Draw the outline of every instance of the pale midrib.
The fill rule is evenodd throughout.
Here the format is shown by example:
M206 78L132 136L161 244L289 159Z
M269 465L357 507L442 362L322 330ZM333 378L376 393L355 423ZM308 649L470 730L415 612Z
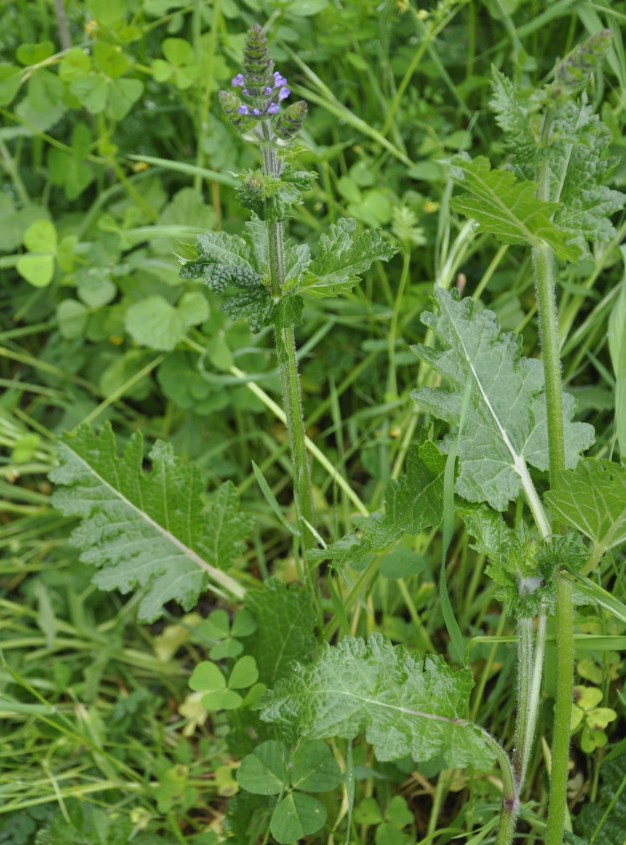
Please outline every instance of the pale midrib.
M484 388L459 331L458 331L452 314L446 308L450 322L453 327L460 346L482 398L494 422L501 437L513 460L513 468L520 479L539 529L545 539L551 534L551 530L538 497L523 456L516 451L496 413Z
M86 461L72 449L73 454L76 458L89 473L93 477L126 507L135 514L155 532L181 552L186 558L205 571L210 578L229 592L238 599L242 599L245 594L245 589L234 579L209 564L196 553L127 498L107 481Z

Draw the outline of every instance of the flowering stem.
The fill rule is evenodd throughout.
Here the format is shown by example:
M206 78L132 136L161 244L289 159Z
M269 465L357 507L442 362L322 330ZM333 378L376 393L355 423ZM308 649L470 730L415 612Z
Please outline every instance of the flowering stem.
M311 544L312 535L308 526L312 524L313 511L312 507L310 474L306 451L306 436L296 352L295 332L292 326L285 327L277 323L275 336L284 408L293 464L293 494L299 528L304 550ZM266 222L268 242L269 270L269 280L271 295L276 301L280 300L285 280L285 260L282 223L270 213ZM280 176L281 164L276 154L273 138L268 123L262 125L263 141L263 158L265 173L275 177ZM268 205L274 201L270 197Z

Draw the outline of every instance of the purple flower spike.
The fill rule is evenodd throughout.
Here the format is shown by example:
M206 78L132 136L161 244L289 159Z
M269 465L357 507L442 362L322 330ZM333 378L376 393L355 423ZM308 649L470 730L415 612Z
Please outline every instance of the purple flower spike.
M242 87L244 84L244 79L242 74L238 74L232 79L232 83L231 83L233 87Z
M240 115L247 115L249 114L249 110L247 106L246 105L242 105L238 107L237 113Z
M267 114L274 115L279 113L280 109L279 105L276 103L272 103L268 106L267 110Z
M281 101L289 97L290 95L290 89L287 87L282 87L279 92L278 97L279 101Z
M274 83L276 88L287 85L287 79L278 72L274 72L273 77L274 75Z

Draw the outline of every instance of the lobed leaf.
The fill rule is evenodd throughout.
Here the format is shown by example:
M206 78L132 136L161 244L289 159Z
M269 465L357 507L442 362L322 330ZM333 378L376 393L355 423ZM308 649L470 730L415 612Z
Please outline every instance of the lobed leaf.
M363 730L379 761L387 761L410 756L416 761L425 761L441 755L449 767L473 766L484 770L491 767L493 756L479 727L464 721L473 682L470 670L452 671L440 657L414 658L401 646L393 646L376 634L366 641L348 637L335 646L325 646L315 662L307 665L297 664L292 674L280 681L262 702L262 720L284 724L306 738L325 739L336 737L353 739Z
M385 491L385 512L359 521L360 533L348 535L324 549L310 553L315 560L331 560L338 568L348 562L355 569L363 568L369 555L383 551L396 543L406 534L417 535L426 528L437 525L441 521L443 509L443 476L446 460L433 442L427 441L420 446L409 451L406 464L406 474L389 482Z
M201 592L214 582L241 598L243 589L225 571L243 550L243 539L250 529L250 519L239 512L237 492L230 482L224 484L206 501L205 482L198 468L183 463L175 456L171 445L158 441L150 451L151 471L143 471L143 440L140 433L134 434L122 454L118 456L116 438L108 423L98 435L85 425L66 437L59 447L59 466L51 472L50 479L59 486L53 495L53 503L64 515L81 517L81 523L72 533L71 542L82 550L81 560L100 569L92 581L101 589L128 592L137 587L146 588L139 607L139 617L147 622L157 618L168 601L175 600L188 610L196 603Z
M558 474L553 488L545 494L545 498L551 509L567 524L573 527L592 540L600 554L626 541L626 467L607 460L585 459L573 470L564 470Z
M470 390L463 428L458 438L459 475L455 486L459 494L470 501L487 503L500 512L529 484L528 464L544 471L549 465L544 378L541 362L521 356L521 339L514 334L501 332L494 313L487 310L478 311L470 298L459 300L457 295L436 289L437 311L422 314L422 320L440 340L442 348L437 350L420 345L413 348L416 354L438 371L449 384L449 388L423 388L413 393L414 400L437 417L456 425L460 422L465 390ZM565 393L564 402L564 421L567 467L576 466L580 452L593 443L593 428L586 424L572 422L575 400Z
M315 646L314 632L316 624L316 618L310 594L300 587L288 587L277 579L270 579L263 583L262 589L248 591L245 598L245 606L253 615L257 624L256 630L252 639L246 643L246 653L253 656L256 660L260 680L265 683L272 684L285 673L292 661L308 659Z
M570 243L570 236L551 221L551 217L559 208L558 203L546 202L536 198L537 185L531 181L518 182L513 172L501 170L492 170L489 160L481 156L472 160L456 155L452 160L452 175L465 193L451 201L451 208L477 221L480 230L495 235L501 242L509 244L523 244L535 247L544 243L551 247L556 255L563 260L576 261L581 253L579 247Z
M360 275L367 271L375 260L388 260L397 252L397 248L383 238L377 230L365 230L357 233L357 224L355 219L342 218L337 223L329 225L328 232L321 235L318 254L309 266L297 288L299 292L315 298L335 297L352 288L358 282Z

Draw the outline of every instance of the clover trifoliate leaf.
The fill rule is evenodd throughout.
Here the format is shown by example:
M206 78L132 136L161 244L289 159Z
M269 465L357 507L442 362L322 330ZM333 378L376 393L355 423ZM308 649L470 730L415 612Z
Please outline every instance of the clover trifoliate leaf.
M268 795L279 794L287 784L288 776L287 764L288 760L287 749L283 743L275 740L270 740L257 746L253 753L246 756L242 761L237 773L237 782L245 789L253 794Z
M340 784L342 777L340 768L331 753L327 745L321 741L306 741L299 745L290 762L289 768L291 785L296 789L309 792L326 792L335 788Z
M274 838L279 845L288 845L300 841L305 837L315 833L326 823L327 813L325 806L315 798L298 792L294 792L286 795L277 805L273 812L270 824L270 830Z
M477 221L480 230L495 235L501 242L509 244L523 244L535 247L545 244L551 247L556 255L563 260L576 261L580 255L579 247L570 243L570 236L551 221L552 214L559 209L559 204L536 199L537 185L531 181L518 182L514 174L504 170L492 170L489 160L482 156L471 160L463 156L455 156L452 160L452 175L465 193L451 200L452 209Z
M455 488L462 497L475 502L487 502L497 510L503 511L509 502L517 497L522 486L527 490L531 485L527 464L546 471L549 463L544 378L541 362L521 356L520 336L501 331L495 315L487 310L479 311L470 298L461 300L455 295L438 288L435 293L437 309L422 315L422 322L434 331L443 348L413 347L416 354L438 371L449 384L449 388L423 388L413 393L415 401L439 418L458 426L466 390L470 390L463 427L458 439L458 458L459 474ZM564 395L565 462L568 469L575 466L581 452L593 442L593 428L586 424L572 422L575 400L568 394Z
M316 660L306 665L299 664L268 693L262 703L261 718L266 721L280 723L309 739L354 738L363 731L379 760L386 761L410 756L417 762L442 757L448 767L472 766L489 770L494 758L481 728L464 720L473 683L471 672L465 669L455 673L440 657L415 658L400 646L392 646L379 635L374 635L367 641L348 637L335 646L324 646Z
M71 435L66 435L59 447L59 465L49 476L58 487L53 496L54 505L66 515L83 518L72 534L71 542L82 550L81 560L100 569L93 580L97 587L107 590L118 589L125 593L136 587L144 587L144 594L138 610L141 619L151 621L161 614L165 602L176 600L186 609L192 607L203 590L217 585L241 599L244 591L225 571L243 549L243 541L250 527L250 520L239 512L237 490L227 481L207 500L205 496L206 485L199 468L178 460L169 444L157 441L150 452L151 471L143 471L143 441L140 434L133 434L122 454L118 456L116 439L108 423L98 435L85 425Z

